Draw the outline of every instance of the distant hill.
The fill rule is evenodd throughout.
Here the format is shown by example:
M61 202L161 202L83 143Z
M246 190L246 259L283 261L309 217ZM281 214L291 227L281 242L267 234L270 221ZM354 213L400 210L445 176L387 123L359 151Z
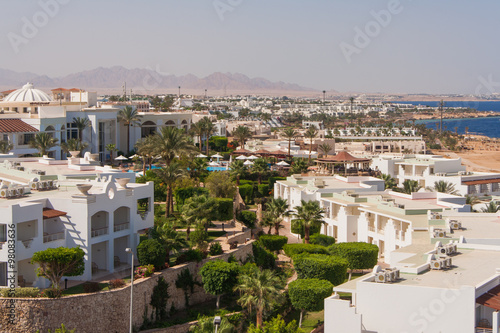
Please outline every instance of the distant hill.
M109 91L121 92L123 83L126 82L128 92L131 88L136 93L151 93L159 91L177 89L180 85L183 92L196 91L201 94L206 89L210 91L237 91L260 92L270 91L279 92L314 92L318 90L300 86L292 83L278 82L272 82L263 78L251 78L239 73L223 73L217 72L202 78L189 74L181 76L169 75L163 75L148 69L129 69L119 66L108 68L99 67L95 69L67 75L62 77L52 78L45 75L41 76L33 73L18 73L10 70L0 69L0 87L15 89L29 81L34 83L35 87L52 89L60 87L67 88L79 88L87 90L95 89L100 92Z

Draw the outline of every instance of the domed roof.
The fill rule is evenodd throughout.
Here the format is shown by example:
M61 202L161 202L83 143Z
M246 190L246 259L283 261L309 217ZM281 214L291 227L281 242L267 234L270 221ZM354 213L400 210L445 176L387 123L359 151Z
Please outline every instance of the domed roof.
M48 102L53 101L51 97L47 94L41 90L35 89L32 83L28 83L20 89L16 90L8 95L2 102Z

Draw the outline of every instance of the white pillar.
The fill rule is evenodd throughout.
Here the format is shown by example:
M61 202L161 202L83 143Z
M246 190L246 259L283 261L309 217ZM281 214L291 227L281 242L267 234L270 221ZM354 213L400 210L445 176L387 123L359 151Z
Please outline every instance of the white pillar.
M492 313L492 332L494 333L498 333L500 332L499 328L500 322L500 312L496 311Z

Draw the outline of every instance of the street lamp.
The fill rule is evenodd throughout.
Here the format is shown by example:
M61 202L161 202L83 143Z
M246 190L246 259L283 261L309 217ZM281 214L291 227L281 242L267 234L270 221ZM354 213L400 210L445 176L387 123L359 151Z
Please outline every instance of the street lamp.
M130 307L130 316L129 320L130 320L129 328L129 332L132 333L133 331L133 293L134 273L134 254L131 248L126 248L125 251L126 252L131 254L132 255L131 266L131 288Z
M215 333L217 333L219 325L221 324L221 317L219 316L215 316L214 319L213 323L215 327Z

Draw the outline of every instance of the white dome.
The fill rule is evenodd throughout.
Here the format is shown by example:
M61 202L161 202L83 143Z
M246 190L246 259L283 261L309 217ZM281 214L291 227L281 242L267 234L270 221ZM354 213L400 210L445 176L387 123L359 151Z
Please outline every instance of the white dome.
M8 95L2 102L49 102L53 100L49 95L42 91L34 88L33 84L28 83L20 89L16 90Z

